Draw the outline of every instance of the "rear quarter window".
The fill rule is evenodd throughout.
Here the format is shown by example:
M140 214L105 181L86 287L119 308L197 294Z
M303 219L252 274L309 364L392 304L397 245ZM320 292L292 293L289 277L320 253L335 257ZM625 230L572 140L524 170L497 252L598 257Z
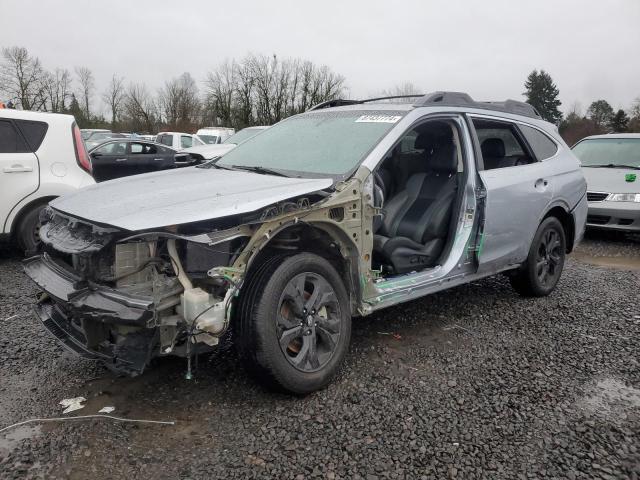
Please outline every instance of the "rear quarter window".
M18 127L22 133L32 151L37 151L40 147L45 137L48 128L48 124L44 122L23 120L15 120Z
M31 151L23 139L19 132L16 130L11 122L6 120L0 120L0 153L23 153Z
M519 127L523 134L527 142L533 151L539 161L544 160L553 156L558 152L558 145L545 134L536 129L521 124Z

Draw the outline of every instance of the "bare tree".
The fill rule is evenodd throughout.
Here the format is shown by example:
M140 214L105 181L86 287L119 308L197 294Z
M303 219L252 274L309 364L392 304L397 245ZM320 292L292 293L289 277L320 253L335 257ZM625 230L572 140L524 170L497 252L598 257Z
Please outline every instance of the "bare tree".
M173 129L182 130L188 130L193 129L198 120L201 108L198 89L196 83L189 73L185 72L179 77L166 82L164 87L160 90L159 97L159 106L161 107L163 118L166 124Z
M90 105L95 87L94 79L91 70L86 67L75 67L75 71L80 87L79 96L82 102L82 109L86 118L89 119L91 115Z
M30 55L26 48L14 46L2 49L2 64L0 70L0 90L11 100L15 99L24 110L40 110L46 107L47 98L45 88L47 76L38 58Z
M206 89L205 98L205 109L207 112L207 118L211 120L216 125L219 121L224 125L229 125L233 124L233 117L234 97L240 94L241 83L238 77L238 66L235 61L228 60L223 63L213 72L208 72L205 82Z
M281 59L274 55L249 55L238 61L226 61L207 75L206 86L206 106L207 118L238 128L258 124L270 125L288 116L305 111L315 104L342 96L345 90L345 79L325 66L316 66L311 62L300 59Z
M108 105L111 113L111 125L114 129L120 115L121 107L126 95L123 77L119 77L114 74L102 96L103 101Z
M46 72L44 84L45 91L48 103L48 108L51 112L58 113L66 111L66 103L71 95L71 87L72 81L70 72L66 69L57 68L54 72Z
M131 83L127 89L126 95L124 100L123 109L130 127L134 131L143 131L151 133L156 130L158 123L157 107L153 99L145 85L140 83Z
M397 96L416 95L420 95L421 93L420 89L410 82L406 82L402 84L397 85L392 88L384 90L383 91L381 96ZM415 98L408 98L403 100L402 99L399 101L404 101L408 103L415 101Z

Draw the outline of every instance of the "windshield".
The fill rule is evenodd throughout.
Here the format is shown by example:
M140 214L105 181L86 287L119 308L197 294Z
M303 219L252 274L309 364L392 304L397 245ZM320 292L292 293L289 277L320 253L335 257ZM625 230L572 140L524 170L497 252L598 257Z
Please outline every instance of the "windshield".
M635 168L640 167L640 138L596 138L582 141L573 147L573 153L579 158L583 166L590 167L588 166L616 165L633 167Z
M295 116L281 122L257 135L226 154L216 164L224 166L260 167L299 175L341 177L353 170L373 148L403 116L405 112L386 111L382 113L358 111L328 112L319 111Z
M198 134L198 136L204 143L209 144L216 144L218 140L218 136L212 135L202 134Z
M239 144L253 137L265 129L251 128L246 128L229 137L221 143L228 144Z

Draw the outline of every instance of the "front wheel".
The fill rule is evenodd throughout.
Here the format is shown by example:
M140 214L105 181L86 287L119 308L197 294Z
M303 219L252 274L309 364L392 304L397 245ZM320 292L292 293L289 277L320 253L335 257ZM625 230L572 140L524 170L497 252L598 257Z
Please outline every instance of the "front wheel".
M566 241L563 226L556 217L548 217L539 226L534 237L527 259L519 269L510 275L510 280L513 287L518 293L524 296L539 297L549 295L555 288L560 278L564 265L566 253Z
M238 333L237 343L241 357L255 377L272 387L277 387L296 394L306 394L326 386L338 370L347 353L351 330L351 319L348 295L341 277L327 260L309 252L291 256L272 259L257 269L249 280L240 302L236 320Z

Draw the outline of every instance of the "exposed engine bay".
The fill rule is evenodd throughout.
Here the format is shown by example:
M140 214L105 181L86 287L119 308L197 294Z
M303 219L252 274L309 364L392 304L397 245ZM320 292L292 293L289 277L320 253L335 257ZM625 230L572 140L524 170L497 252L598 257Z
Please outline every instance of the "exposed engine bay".
M43 244L43 253L24 262L25 271L44 291L37 304L36 311L41 321L66 347L85 357L101 360L113 371L133 375L140 374L154 357L171 355L189 358L213 350L229 327L233 298L239 294L244 276L236 267L247 263L238 261L239 255L249 256L259 250L254 246L246 251L254 234L272 220L299 214L309 210L310 205L326 198L322 191L315 195L278 203L251 214L134 233L108 226L101 226L71 216L50 207L43 212L40 234ZM308 233L302 233L294 226L268 243L268 249L289 251L301 242L313 242Z

